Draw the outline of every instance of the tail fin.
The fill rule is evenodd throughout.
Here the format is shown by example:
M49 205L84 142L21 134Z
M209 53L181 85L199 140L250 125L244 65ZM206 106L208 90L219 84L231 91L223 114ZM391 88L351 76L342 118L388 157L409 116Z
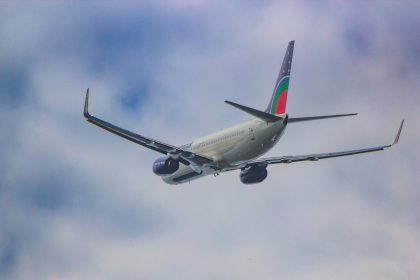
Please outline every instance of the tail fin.
M279 114L284 114L286 110L286 106L288 90L292 60L294 47L294 40L289 42L286 53L284 57L280 72L277 79L271 99L269 104L265 112L276 115Z

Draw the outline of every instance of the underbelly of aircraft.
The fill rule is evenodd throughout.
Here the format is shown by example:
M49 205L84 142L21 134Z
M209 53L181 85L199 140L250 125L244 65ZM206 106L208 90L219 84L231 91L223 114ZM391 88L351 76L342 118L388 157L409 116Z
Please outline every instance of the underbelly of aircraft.
M206 173L203 171L199 172L195 171L189 166L181 163L178 170L174 173L168 176L165 176L161 177L163 181L169 184L179 184L199 178L206 175L210 174L212 173Z
M197 179L207 175L218 173L225 168L231 168L253 159L257 158L264 154L274 146L283 132L283 128L276 134L260 134L253 140L247 139L234 145L222 147L216 152L221 158L213 164L214 165L198 169L181 163L179 169L171 175L162 177L163 181L169 184L179 184Z

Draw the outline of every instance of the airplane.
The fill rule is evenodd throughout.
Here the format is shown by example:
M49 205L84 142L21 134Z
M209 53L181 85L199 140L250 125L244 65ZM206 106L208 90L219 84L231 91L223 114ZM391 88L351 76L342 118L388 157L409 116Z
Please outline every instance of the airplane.
M294 45L294 41L290 41L288 45L268 107L263 111L229 101L224 102L255 117L253 120L223 130L198 139L181 146L171 145L121 128L91 115L88 110L89 96L89 87L86 93L84 109L84 117L89 122L119 136L164 155L156 160L153 164L152 169L154 173L162 178L164 182L175 185L191 181L212 174L216 176L221 173L240 169L240 181L245 184L259 183L265 180L268 174L267 167L272 164L289 164L294 162L309 161L353 155L384 150L398 143L404 121L402 120L393 143L388 145L337 152L291 156L259 158L270 150L279 140L283 134L288 124L300 122L357 115L357 113L301 117L289 117L286 111L286 107Z

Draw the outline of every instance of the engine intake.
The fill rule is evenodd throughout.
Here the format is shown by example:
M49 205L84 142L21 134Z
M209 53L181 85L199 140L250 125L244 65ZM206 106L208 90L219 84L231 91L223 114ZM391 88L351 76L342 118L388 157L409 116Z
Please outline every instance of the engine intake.
M257 166L252 166L248 169L245 169L240 172L240 179L242 183L247 184L261 183L267 176L268 172L267 172L266 168Z
M179 161L170 157L161 157L154 162L152 167L153 171L155 174L160 176L164 175L168 175L172 174L179 169Z

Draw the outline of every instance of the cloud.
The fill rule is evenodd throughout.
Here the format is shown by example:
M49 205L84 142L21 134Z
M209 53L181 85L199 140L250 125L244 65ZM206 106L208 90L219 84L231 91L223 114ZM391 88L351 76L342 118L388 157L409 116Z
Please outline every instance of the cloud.
M420 132L416 110L420 104L418 73L417 4L345 3L332 1L280 3L268 0L261 3L239 2L176 1L169 5L144 1L140 4L127 2L122 5L77 2L73 3L3 4L0 14L0 119L0 152L0 277L7 279L93 279L137 278L154 279L256 279L305 279L346 278L417 279L420 274L417 264L420 258L418 169ZM390 143L402 117L407 120L399 145L382 153L309 163L269 167L269 177L260 185L249 187L240 184L237 172L223 174L217 178L209 177L177 187L166 185L151 172L151 164L158 155L87 124L81 115L86 87L91 87L91 109L93 113L129 129L174 144L186 143L192 139L247 119L246 115L222 104L227 99L265 109L287 42L296 38L296 46L288 107L290 114L295 116L359 111L357 118L290 125L281 143L268 155L304 154Z

